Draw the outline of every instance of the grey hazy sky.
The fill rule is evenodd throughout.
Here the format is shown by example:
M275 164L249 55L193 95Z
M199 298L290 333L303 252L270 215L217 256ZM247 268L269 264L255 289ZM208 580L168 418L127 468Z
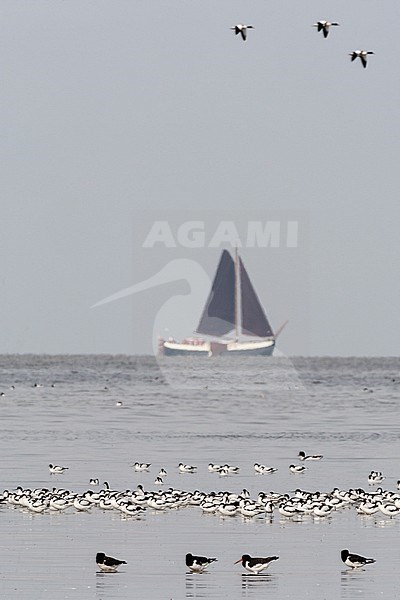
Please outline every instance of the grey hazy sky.
M152 218L203 219L208 225L225 218L299 220L300 234L298 250L243 251L244 260L275 328L288 317L290 322L278 345L287 354L398 355L400 278L398 274L399 207L399 113L400 109L399 40L392 16L398 14L398 0L360 0L267 2L263 0L1 0L0 38L1 190L0 352L71 353L150 353L155 316L173 292L169 285L90 310L90 306L106 296L154 274L170 259L187 257L200 262L211 276L219 257L219 249L186 253L181 248L171 253L160 247L143 252L139 233ZM348 53L359 48L374 51L367 69L350 61ZM325 41L311 25L321 18L340 22ZM239 22L255 25L245 44L228 29ZM190 313L186 316L196 326L199 315Z

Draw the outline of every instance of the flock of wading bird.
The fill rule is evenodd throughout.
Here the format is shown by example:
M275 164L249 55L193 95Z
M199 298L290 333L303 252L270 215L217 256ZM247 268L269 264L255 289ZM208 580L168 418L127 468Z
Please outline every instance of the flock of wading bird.
M241 563L244 568L253 575L257 575L269 567L272 562L279 559L279 556L259 557L252 557L246 553L233 564ZM216 562L218 559L214 557L211 558L203 556L198 556L187 553L185 559L186 566L193 573L203 573L211 563ZM346 549L341 550L341 558L344 564L352 569L361 568L368 564L376 562L374 558L367 558L357 554L351 553ZM123 564L127 564L126 560L121 560L108 556L101 552L96 554L96 563L101 572L116 572L119 566Z
M336 22L331 22L327 20L319 20L312 26L317 28L318 32L322 32L325 39L328 37L331 27L335 26L339 26L340 24ZM361 49L352 51L349 55L351 57L351 61L355 61L358 57L365 69L367 66L367 56L375 53L372 51L368 51ZM237 24L230 28L235 31L235 35L241 34L240 35L243 41L246 41L247 37L247 31L250 29L254 29L254 25Z
M198 507L202 512L227 517L241 516L245 518L273 518L276 513L285 518L298 520L310 516L314 518L325 518L339 514L342 509L353 508L359 516L371 516L379 513L386 517L393 518L400 514L400 480L397 481L396 491L385 490L380 486L386 477L379 471L371 470L367 478L368 486L374 486L374 491L361 488L351 488L343 491L336 487L326 492L311 492L297 488L292 494L260 491L254 498L245 487L239 494L225 490L215 491L187 491L171 487L164 489L167 470L161 467L154 482L158 489L154 490L147 490L139 483L134 490L122 490L111 489L108 482L104 482L103 488L96 491L92 489L79 493L63 488L31 488L19 486L13 490L4 490L0 495L0 505L7 505L34 513L50 513L68 511L88 512L95 508L104 511L117 511L124 517L141 517L147 510L162 511L187 507ZM304 451L300 451L297 456L299 464L289 464L289 472L297 476L305 473L308 469L304 464L319 461L323 458L321 454L307 455ZM207 468L209 472L224 477L237 475L240 471L240 467L235 465L209 463ZM258 463L254 463L254 471L256 475L268 475L277 472L276 468ZM177 469L180 474L194 474L198 471L196 466L180 462ZM63 475L69 467L50 463L48 466L51 476ZM136 472L149 472L152 463L136 462L132 466ZM89 485L96 487L100 485L100 478L90 478Z
M0 506L8 506L35 513L59 514L65 511L89 512L95 509L118 512L124 519L142 517L148 510L157 511L195 507L206 513L227 517L241 516L246 519L267 518L271 521L276 511L281 517L292 519L302 519L307 517L315 519L328 518L344 509L354 508L358 515L370 517L378 512L391 519L400 514L400 479L397 483L397 491L385 490L378 486L385 478L382 472L372 470L367 477L368 486L375 486L373 491L357 488L342 490L336 487L327 492L311 492L297 488L292 494L260 491L254 499L245 488L239 494L227 491L187 491L170 487L166 490L160 489L168 472L163 467L157 475L158 490L147 490L139 483L134 490L113 490L106 481L98 492L91 489L79 494L63 488L30 488L19 486L13 491L5 490L0 494ZM238 561L249 572L256 576L277 560L278 556L253 557L244 553ZM186 557L186 565L192 573L202 573L212 563L218 560L214 557L198 556L188 553ZM375 562L374 558L367 558L344 549L340 553L342 562L353 570ZM96 556L96 563L101 572L116 572L119 566L127 562L99 552ZM240 467L226 464L220 465L209 463L207 471L221 475L238 475ZM296 458L302 463L322 460L322 454L308 455L301 450ZM277 469L254 462L255 475L273 474ZM177 468L180 474L195 474L198 467L180 462ZM48 467L51 475L63 475L69 467L49 463ZM136 472L150 471L152 464L144 462L135 462L132 466ZM289 466L290 472L294 474L306 472L303 464ZM99 478L90 478L90 486L99 486Z

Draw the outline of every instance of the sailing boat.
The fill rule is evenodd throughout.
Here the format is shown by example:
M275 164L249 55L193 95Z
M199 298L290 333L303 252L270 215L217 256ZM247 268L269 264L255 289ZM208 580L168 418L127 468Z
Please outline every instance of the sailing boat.
M167 340L159 338L159 353L166 356L189 355L198 355L213 356L228 353L232 355L272 355L274 349L277 336L282 330L286 323L274 334L245 268L243 263L236 250L234 260L228 250L223 250L212 286L197 328L195 333L202 335L210 336L209 340L196 337L191 337L179 342L171 338ZM222 337L230 334L234 331L234 338L230 339ZM241 340L238 336L245 336L257 339Z

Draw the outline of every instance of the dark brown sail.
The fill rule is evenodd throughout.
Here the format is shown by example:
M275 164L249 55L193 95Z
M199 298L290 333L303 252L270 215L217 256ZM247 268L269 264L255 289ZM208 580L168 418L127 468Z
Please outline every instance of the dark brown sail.
M235 269L234 262L228 251L224 250L221 257L208 299L196 331L201 334L217 336L221 336L228 333L235 328Z
M270 337L274 335L271 327L249 278L241 259L239 257L240 279L241 303L241 330L244 335L263 337Z

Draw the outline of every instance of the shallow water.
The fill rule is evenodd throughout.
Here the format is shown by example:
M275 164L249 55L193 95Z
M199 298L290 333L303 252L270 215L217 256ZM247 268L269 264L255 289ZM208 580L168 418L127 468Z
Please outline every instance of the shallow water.
M254 497L260 490L289 492L298 487L309 490L329 491L333 488L368 487L367 476L372 469L384 472L383 488L394 490L400 475L398 459L400 447L400 359L334 358L295 359L275 358L164 359L158 363L151 357L78 356L74 357L0 356L1 426L0 446L2 461L0 488L61 486L79 492L89 488L89 477L98 477L116 489L134 489L139 482L147 489L157 489L153 483L160 466L167 469L166 488L241 491L245 486ZM309 598L315 600L395 598L398 593L397 555L392 554L398 544L400 517L390 519L379 514L362 518L347 508L325 519L306 517L294 521L281 517L249 519L204 514L195 506L160 513L149 509L140 519L123 518L114 511L93 510L89 513L32 514L20 508L0 505L1 598L38 599L115 599L252 598ZM264 576L246 575L241 566L232 564L243 554L279 556ZM378 560L361 571L349 572L340 560L340 550L345 547ZM187 574L183 558L187 552L219 557L206 574ZM117 574L96 574L95 555L99 550L127 561ZM302 448L308 453L323 453L324 460L310 464L305 475L291 475L288 468ZM238 464L241 474L223 477L207 471L208 462ZM255 475L252 464L256 461L279 468L275 475ZM198 474L178 474L177 465L180 461L198 465ZM47 466L49 462L70 466L64 475L50 475ZM152 462L150 473L137 473L130 467L136 461Z

